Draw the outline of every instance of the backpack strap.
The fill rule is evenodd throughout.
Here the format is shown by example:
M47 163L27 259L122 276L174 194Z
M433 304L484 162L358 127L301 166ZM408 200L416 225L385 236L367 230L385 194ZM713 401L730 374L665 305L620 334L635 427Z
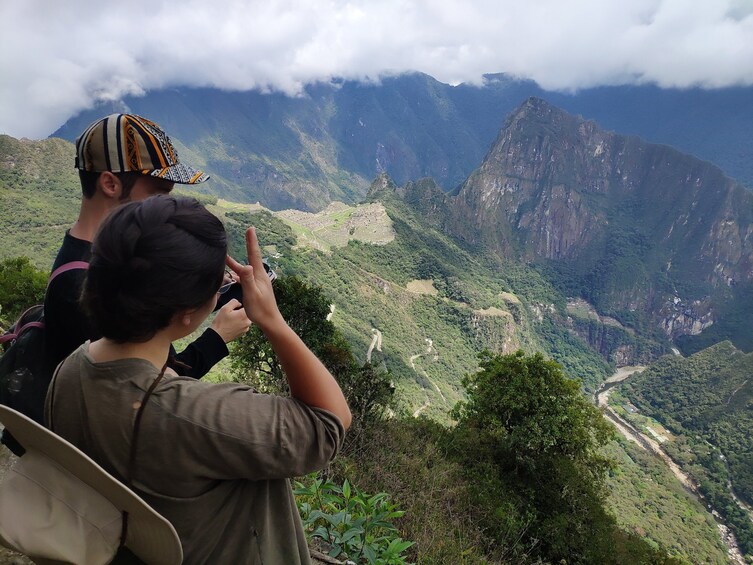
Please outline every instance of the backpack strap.
M48 282L48 285L59 275L71 270L81 269L84 270L88 269L90 263L83 261L71 261L73 262L66 263L62 265L53 271Z
M41 321L41 317L38 313L42 306L38 305L34 305L23 312L16 323L4 334L0 335L0 344L17 339L25 330L33 328L43 328L45 324ZM33 321L22 323L27 317L31 317ZM33 313L36 309L37 313Z
M14 331L10 333L4 334L0 336L0 344L17 339L23 332L29 329L34 328L44 328L44 322L36 322L30 322L21 326Z

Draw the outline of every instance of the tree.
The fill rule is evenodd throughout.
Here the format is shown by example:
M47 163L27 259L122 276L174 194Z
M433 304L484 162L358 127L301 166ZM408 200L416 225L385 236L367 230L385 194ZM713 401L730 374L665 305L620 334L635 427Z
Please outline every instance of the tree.
M483 353L480 358L480 371L464 378L469 401L457 405L452 412L458 423L453 433L452 445L459 450L467 465L479 475L479 497L507 501L507 505L496 510L496 526L506 530L499 533L509 539L511 527L524 540L523 546L553 561L565 559L569 562L596 562L610 551L610 542L615 530L614 520L604 509L604 480L611 463L598 452L614 435L612 427L584 396L579 383L566 377L557 363L545 360L541 354L528 356L520 351L509 355Z
M289 325L321 360L327 349L334 360L338 357L332 349L336 345L346 345L343 340L336 339L336 330L333 324L326 319L329 309L329 304L320 287L311 286L294 276L279 276L274 285L274 290L280 311ZM237 380L247 383L262 392L273 393L287 393L287 382L282 369L269 343L259 328L255 325L240 339L235 341L231 349L233 371Z

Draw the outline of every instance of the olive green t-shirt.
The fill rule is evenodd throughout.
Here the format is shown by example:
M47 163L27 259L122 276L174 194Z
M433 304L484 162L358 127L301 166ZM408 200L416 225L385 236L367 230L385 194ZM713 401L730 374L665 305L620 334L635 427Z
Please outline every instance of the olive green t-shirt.
M185 564L305 564L310 562L302 526L288 479L325 467L336 454L345 432L339 419L328 411L310 407L294 399L254 393L249 387L233 383L215 384L166 375L150 396L142 416L132 489L173 524L181 540ZM97 364L88 356L88 341L63 362L47 396L46 420L52 430L78 447L119 480L125 481L135 415L139 405L159 371L145 359L125 359Z

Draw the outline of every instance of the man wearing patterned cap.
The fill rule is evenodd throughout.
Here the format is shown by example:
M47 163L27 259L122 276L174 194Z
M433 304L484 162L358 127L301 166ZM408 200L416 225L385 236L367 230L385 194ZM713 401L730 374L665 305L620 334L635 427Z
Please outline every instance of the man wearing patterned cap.
M91 250L91 244L100 225L111 211L124 202L146 199L150 196L169 193L175 184L197 184L209 179L207 175L180 162L176 151L169 138L157 124L139 116L128 114L111 114L91 124L77 140L75 166L79 171L82 193L79 217L66 233L52 269L53 274L47 288L44 305L45 342L44 369L33 374L32 397L26 399L25 414L42 424L47 386L57 365L85 341L100 338L90 325L79 303ZM245 333L251 324L239 302L227 293L228 302L220 308L209 329L183 351L173 357L173 362L184 376L202 378L214 364L228 354L226 343ZM9 433L3 431L2 442L19 456L24 450Z
M128 114L112 114L91 124L77 140L75 166L79 171L82 193L80 212L77 220L66 233L53 267L53 271L62 265L89 260L91 243L101 223L114 208L127 201L142 200L150 196L169 193L175 184L198 184L208 179L207 175L179 161L178 155L168 136L157 124L139 116ZM78 303L86 270L73 269L53 278L47 290L44 305L48 364L52 369L83 342L100 337L89 325ZM250 324L238 300L232 299L219 310L210 328L184 351L175 357L183 375L200 378L218 361L229 353L225 344L246 332Z

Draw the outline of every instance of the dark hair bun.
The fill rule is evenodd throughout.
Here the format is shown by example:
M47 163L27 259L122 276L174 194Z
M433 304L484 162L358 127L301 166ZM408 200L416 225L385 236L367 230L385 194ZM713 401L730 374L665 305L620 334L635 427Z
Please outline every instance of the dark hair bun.
M92 255L81 301L100 335L119 342L139 342L148 340L169 324L178 311L199 307L209 301L222 282L227 246L226 234L222 223L193 198L160 195L138 202L131 202L116 209L101 226L92 247Z

